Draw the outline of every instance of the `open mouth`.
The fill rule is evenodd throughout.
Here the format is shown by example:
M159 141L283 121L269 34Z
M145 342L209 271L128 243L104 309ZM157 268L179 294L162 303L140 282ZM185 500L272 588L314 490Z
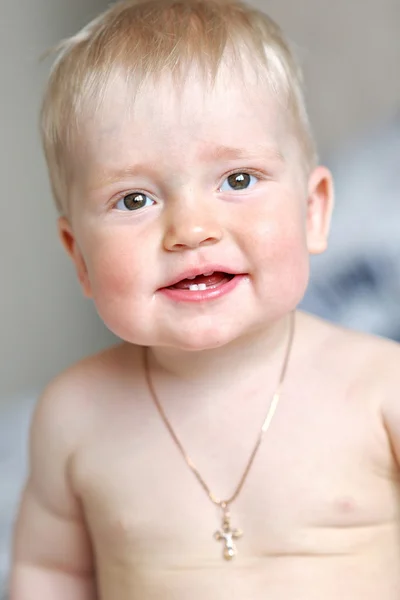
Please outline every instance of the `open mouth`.
M214 301L228 295L245 281L248 276L244 273L236 273L220 271L217 266L216 270L195 275L191 275L190 271L185 273L186 277L180 280L173 282L158 290L171 301L179 303L203 303L209 301Z
M220 272L211 272L182 280L171 286L165 289L176 290L182 290L195 292L215 289L227 283L233 279L236 275Z

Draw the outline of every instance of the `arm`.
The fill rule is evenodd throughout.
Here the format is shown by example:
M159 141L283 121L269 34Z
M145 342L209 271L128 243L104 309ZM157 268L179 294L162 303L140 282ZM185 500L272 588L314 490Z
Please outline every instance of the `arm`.
M21 503L15 528L10 586L10 600L95 600L96 596L91 546L80 504L72 488L69 475L69 466L77 436L71 405L65 398L69 396L63 384L55 384L48 389L39 403L32 422L30 450L30 472Z
M383 413L384 423L388 433L391 446L398 465L400 470L400 345L394 345L391 347L392 351L386 357L385 369L382 369L384 373L385 389L383 404Z

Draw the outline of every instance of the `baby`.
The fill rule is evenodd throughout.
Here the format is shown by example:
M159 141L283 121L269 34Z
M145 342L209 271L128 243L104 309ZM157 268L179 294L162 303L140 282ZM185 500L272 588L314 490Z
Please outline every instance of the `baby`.
M11 579L11 600L322 600L396 600L400 599L400 350L396 343L342 329L296 310L305 292L309 274L309 255L325 251L333 200L331 174L317 162L302 94L300 73L279 28L265 15L243 4L222 0L127 0L114 5L75 37L61 44L43 104L42 131L53 191L60 213L58 224L61 241L73 261L84 295L92 299L101 318L122 342L68 369L48 386L36 408L31 431L30 472L16 522Z

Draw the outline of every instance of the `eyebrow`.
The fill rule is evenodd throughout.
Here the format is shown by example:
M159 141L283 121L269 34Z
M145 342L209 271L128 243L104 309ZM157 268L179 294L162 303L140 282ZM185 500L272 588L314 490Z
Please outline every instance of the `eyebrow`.
M262 158L279 162L284 163L285 159L282 153L276 148L270 145L257 144L249 148L232 147L224 145L217 145L207 149L200 153L200 159L211 162L218 160L232 160ZM102 176L97 180L95 185L90 187L91 191L94 191L117 182L126 178L137 176L139 174L152 178L157 177L157 170L146 164L133 164L121 169L109 170L105 169Z
M248 148L232 147L224 145L218 145L204 151L201 156L207 160L210 159L241 159L257 157L265 157L271 159L278 160L281 162L285 162L284 156L278 149L270 145L258 144Z
M138 176L140 174L153 179L156 175L156 170L151 168L148 164L133 164L121 169L104 169L101 175L96 179L96 183L94 185L90 185L90 191L95 191L118 182L119 181L132 177Z

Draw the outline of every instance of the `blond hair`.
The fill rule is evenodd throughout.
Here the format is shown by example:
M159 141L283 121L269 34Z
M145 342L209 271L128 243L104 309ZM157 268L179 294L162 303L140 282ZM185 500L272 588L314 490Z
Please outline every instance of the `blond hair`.
M301 72L278 25L264 13L241 2L226 0L123 0L113 5L74 36L62 42L56 49L58 56L54 64L45 93L41 113L41 133L54 197L60 213L65 211L72 176L69 158L72 154L79 134L79 129L89 108L92 114L99 108L116 74L122 72L126 81L134 84L136 92L145 81L169 73L183 81L189 68L195 64L208 81L213 82L227 53L238 67L243 66L243 55L247 54L260 73L264 74L270 86L284 102L293 120L305 167L310 168L315 164L316 154L303 96Z

